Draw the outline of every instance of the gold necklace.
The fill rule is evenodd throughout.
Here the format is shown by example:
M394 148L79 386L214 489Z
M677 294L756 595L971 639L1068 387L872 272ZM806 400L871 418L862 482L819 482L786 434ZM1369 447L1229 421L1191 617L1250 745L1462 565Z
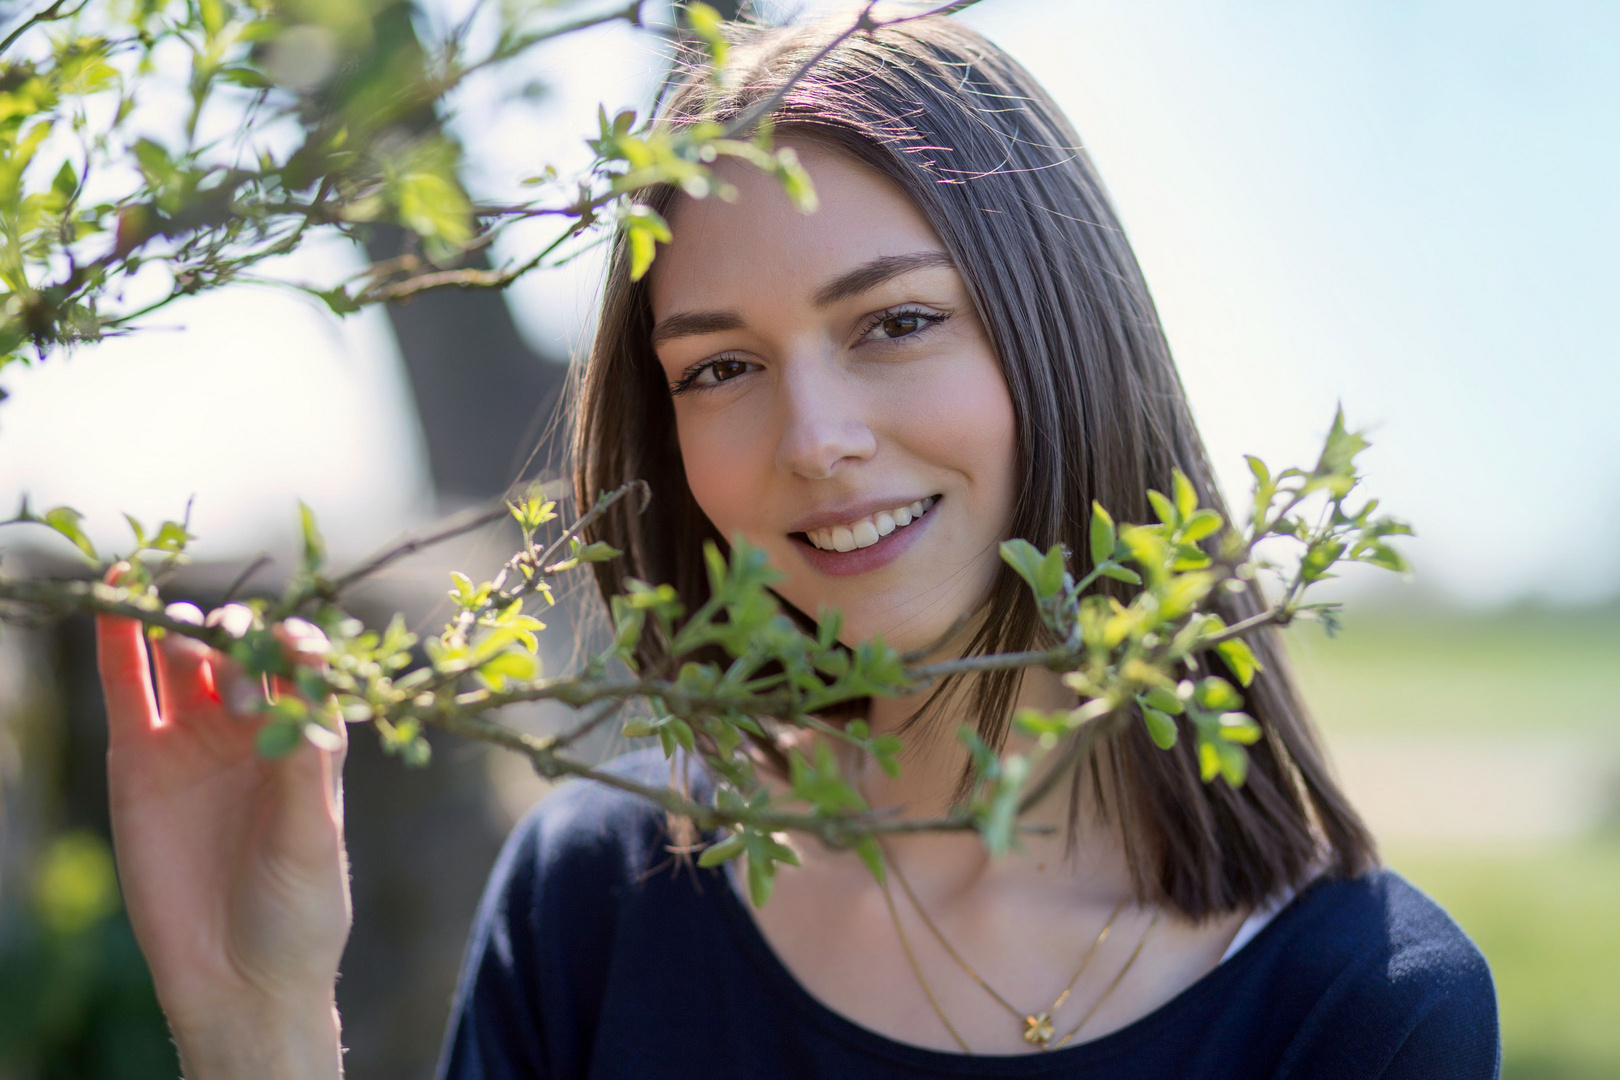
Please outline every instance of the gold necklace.
M952 947L922 907L915 894L893 860L886 860L921 919L945 951L978 985L1022 1023L1024 1040L1045 1050L1058 1048L1072 1040L1108 999L1134 964L1163 911L1156 912L1130 956L1113 980L1085 1014L1061 1039L1053 1044L1052 1016L1063 1004L1107 937L1125 901L1116 906L1071 979L1051 1007L1039 1014L1026 1014L1017 1009L991 987ZM934 1011L964 1054L972 1052L947 1017L923 975L905 934L885 878L882 884L885 900L909 963Z

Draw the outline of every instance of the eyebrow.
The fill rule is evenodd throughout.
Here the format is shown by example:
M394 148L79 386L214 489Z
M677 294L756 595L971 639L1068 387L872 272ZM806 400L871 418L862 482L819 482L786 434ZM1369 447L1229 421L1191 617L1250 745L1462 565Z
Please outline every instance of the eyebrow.
M862 294L900 275L921 269L956 266L950 256L942 251L921 251L907 254L877 257L841 275L819 288L812 296L812 302L819 309ZM740 315L731 311L680 312L659 322L652 331L651 344L655 347L673 339L738 329L745 325Z
M857 296L893 278L915 270L939 267L954 267L954 262L946 253L938 251L926 251L900 255L878 257L842 275L823 286L812 296L815 307L825 308L843 300Z

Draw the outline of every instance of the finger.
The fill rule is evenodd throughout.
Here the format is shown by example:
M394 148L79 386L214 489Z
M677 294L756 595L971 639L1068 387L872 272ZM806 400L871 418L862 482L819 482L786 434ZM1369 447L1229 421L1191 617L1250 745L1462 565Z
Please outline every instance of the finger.
M272 841L285 850L297 852L312 860L322 860L330 856L334 840L341 849L343 820L340 775L333 751L324 750L304 740L289 754L273 763L270 775L278 793L277 802L283 809L273 826L278 834Z
M222 653L211 665L214 687L229 712L241 719L254 719L260 714L265 696L261 678L246 676L240 666ZM238 604L228 604L209 612L204 621L206 626L223 628L231 636L240 638L253 628L254 616L251 608Z
M202 642L184 635L170 633L153 655L161 714L167 723L184 724L202 711L219 709L221 701L214 669L214 651ZM166 614L178 621L202 626L204 619L201 611L189 603L176 603L166 607Z
M321 629L304 619L293 617L273 628L273 633L282 643L291 661L317 667L324 667L326 657L331 648L329 639Z
M252 610L244 605L236 604L227 604L210 612L205 620L205 625L221 627L234 637L240 638L253 628L254 616Z
M315 720L306 731L306 739L329 760L325 771L326 785L331 794L335 811L341 820L343 806L342 791L342 772L348 748L347 725L340 718L333 729ZM324 653L328 645L324 634L304 621L293 619L288 623L301 623L313 630L319 641L319 649L311 647L294 654L298 662L319 663L324 667ZM299 696L299 691L295 683L280 676L271 679L272 700L284 696ZM298 634L297 627L289 628L293 634Z
M141 624L135 620L113 615L101 614L96 617L97 633L97 658L108 718L109 742L111 747L147 736L162 727L162 719L157 707ZM118 563L110 569L106 578L107 584L116 585L129 568L127 563Z

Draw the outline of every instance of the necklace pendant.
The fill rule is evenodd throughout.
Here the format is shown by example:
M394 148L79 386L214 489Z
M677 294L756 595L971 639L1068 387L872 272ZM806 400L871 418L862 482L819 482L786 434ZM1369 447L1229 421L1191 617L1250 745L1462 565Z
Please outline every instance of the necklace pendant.
M1024 1017L1025 1027L1023 1037L1026 1042L1044 1049L1055 1033L1048 1013L1037 1014Z

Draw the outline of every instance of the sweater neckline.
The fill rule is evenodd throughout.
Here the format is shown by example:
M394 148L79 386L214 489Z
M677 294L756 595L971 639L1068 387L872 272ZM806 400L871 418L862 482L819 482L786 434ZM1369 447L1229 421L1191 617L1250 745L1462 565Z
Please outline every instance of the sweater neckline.
M1225 994L1234 980L1240 980L1262 950L1255 945L1275 937L1297 918L1305 897L1315 892L1321 878L1304 886L1274 912L1241 949L1231 952L1200 978L1165 1003L1122 1028L1096 1038L1051 1051L1021 1054L968 1054L925 1047L899 1041L864 1026L831 1008L808 991L774 951L721 865L714 870L720 905L737 939L755 969L796 1014L832 1038L859 1053L912 1067L959 1075L1031 1078L1053 1075L1073 1076L1077 1068L1087 1068L1127 1055L1166 1029L1178 1025L1184 1014L1208 997Z

